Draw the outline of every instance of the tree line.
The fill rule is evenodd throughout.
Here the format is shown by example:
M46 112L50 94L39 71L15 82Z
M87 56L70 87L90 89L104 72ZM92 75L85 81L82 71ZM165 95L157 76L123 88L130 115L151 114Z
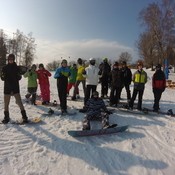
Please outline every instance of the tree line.
M167 59L169 63L170 64L175 65L175 1L169 0L162 0L157 3L153 3L149 4L146 8L142 9L139 15L139 19L141 23L141 24L144 28L144 31L140 34L139 39L137 42L137 47L139 52L140 58L142 58L147 66L152 66L159 63L164 65L164 60Z
M14 33L13 34L13 38L8 38L10 37L6 34L5 33L3 29L1 29L0 32L0 68L2 68L6 63L6 55L10 53L12 53L15 55L16 59L15 61L16 61L18 65L22 65L27 67L31 66L32 63L34 59L34 55L36 47L35 40L32 36L32 33L27 34L29 35L24 35L22 32L17 29L18 30Z
M175 1L169 0L160 0L162 1L150 3L148 6L141 10L138 16L140 23L144 30L139 36L139 38L136 42L136 47L138 48L139 58L144 61L145 66L149 67L153 67L155 65L159 63L163 65L166 58L171 65L175 65ZM26 66L27 67L31 66L33 61L36 48L35 40L32 36L32 33L29 33L26 37L22 32L18 30L13 34L13 38L11 40L4 32L2 28L0 31L0 68L6 64L6 55L10 53L15 54L17 64ZM118 59L119 62L122 61L130 62L132 59L131 55L127 52L122 52ZM47 68L53 70L60 65L60 61L52 61L54 62L48 63Z

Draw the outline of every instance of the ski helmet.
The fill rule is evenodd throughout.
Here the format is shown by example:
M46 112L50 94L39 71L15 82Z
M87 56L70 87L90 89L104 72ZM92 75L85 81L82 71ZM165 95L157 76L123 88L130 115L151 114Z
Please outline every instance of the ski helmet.
M95 65L96 60L93 58L91 58L90 57L89 62L91 65Z

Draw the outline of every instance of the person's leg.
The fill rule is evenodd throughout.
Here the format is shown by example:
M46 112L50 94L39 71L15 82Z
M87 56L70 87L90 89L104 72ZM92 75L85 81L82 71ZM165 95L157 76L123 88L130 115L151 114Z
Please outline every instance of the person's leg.
M58 95L60 103L60 108L63 109L63 105L62 96L62 84L58 78L57 80L57 85Z
M83 130L90 130L90 121L92 117L92 116L86 114L86 115L83 120L82 124L83 126Z
M67 94L69 94L70 89L71 89L73 84L72 83L68 83L67 88ZM74 87L75 89L75 86Z
M105 85L103 80L101 80L101 97L103 98L105 94L104 90L105 91L104 85Z
M66 111L67 109L67 93L66 89L67 85L65 83L65 87L66 88L62 87L61 97L62 101L61 99L62 103L62 108L61 108L63 112L68 112Z
M28 116L27 118L26 112L23 105L20 94L18 93L16 94L14 94L14 95L16 102L16 103L20 108L22 116L23 122L27 122L28 120Z
M112 85L110 95L110 105L113 105L115 102L114 95L115 89Z
M138 103L137 108L138 110L142 110L142 99L144 91L144 88L143 90L139 90L138 99Z
M78 90L78 85L79 87L80 81L78 79L75 84L75 87L73 93L72 100L75 100L76 99L76 95Z
M138 91L139 90L135 89L133 91L132 97L129 104L129 107L133 108L134 102L137 96Z
M116 89L115 102L116 107L117 106L119 102L120 95L121 89L121 87L117 87Z
M8 123L10 121L9 110L9 106L11 95L8 95L4 94L4 119L1 121L4 123Z
M97 87L96 85L90 85L91 87L91 93L90 97L92 97L93 92L95 92Z
M86 106L86 103L90 97L90 93L91 87L92 86L88 85L87 84L86 91L84 99L84 106Z
M86 88L86 80L83 80L81 81L82 83L84 95L85 98Z
M9 106L11 95L8 95L4 94L4 111L9 111Z
M127 84L126 83L125 88L127 95L127 100L129 101L131 98L130 86Z
M157 89L158 90L155 90L153 91L154 95L154 103L153 107L155 111L158 111L159 107L159 103L161 96L162 93Z
M31 102L34 106L36 103L36 95L37 87L32 87L34 88L31 88L32 97Z
M45 92L45 100L46 102L50 102L50 84L46 84L45 87L46 91Z
M15 94L14 95L16 102L16 103L19 107L22 112L24 109L23 103L22 102L21 97L19 93Z
M102 128L103 128L107 126L109 126L109 115L105 113L101 113L102 121Z

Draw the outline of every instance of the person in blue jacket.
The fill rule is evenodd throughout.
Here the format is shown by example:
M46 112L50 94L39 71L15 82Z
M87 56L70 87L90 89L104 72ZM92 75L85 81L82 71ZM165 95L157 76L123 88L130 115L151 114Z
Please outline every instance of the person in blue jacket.
M68 78L71 74L71 72L69 68L67 66L67 60L63 59L61 63L61 67L57 68L55 74L54 73L54 78L57 79L57 83L58 95L59 97L61 110L62 114L68 113L67 112L67 92Z

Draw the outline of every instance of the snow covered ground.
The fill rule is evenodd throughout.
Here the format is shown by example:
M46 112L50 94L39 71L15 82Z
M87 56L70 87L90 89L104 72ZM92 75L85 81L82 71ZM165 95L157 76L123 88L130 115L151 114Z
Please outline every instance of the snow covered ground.
M116 110L110 117L110 122L120 125L130 125L129 130L122 133L109 135L77 138L73 138L67 134L67 130L81 130L82 126L82 120L85 114L79 113L74 116L63 116L43 117L42 113L48 112L48 108L44 106L32 106L25 103L25 108L29 118L36 117L41 117L44 123L32 125L0 125L0 174L3 175L175 175L175 118L164 115L136 115ZM175 89L166 89L162 96L160 108L166 112L170 108L175 109ZM153 95L151 85L151 79L153 72L146 70L149 76L149 80L146 86L144 97L143 106L152 108L153 103ZM12 119L21 119L20 110L12 97L10 105L10 115ZM58 100L56 85L56 80L50 77L51 91L51 100ZM3 82L0 81L0 99L1 121L3 118ZM83 106L82 101L72 101L68 101L69 110L74 110L75 107L79 108ZM23 99L25 98L27 78L20 81L21 89L21 95ZM175 82L175 74L171 73L170 78ZM122 98L126 98L125 89L122 92ZM82 95L82 88L80 84L80 92ZM100 84L97 89L100 91ZM58 109L52 108L56 111Z

